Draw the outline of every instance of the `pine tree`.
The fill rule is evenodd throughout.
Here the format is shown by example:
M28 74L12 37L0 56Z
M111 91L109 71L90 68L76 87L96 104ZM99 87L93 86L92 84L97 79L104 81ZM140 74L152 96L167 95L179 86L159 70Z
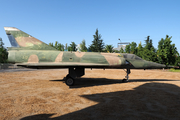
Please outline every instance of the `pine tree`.
M82 43L80 45L80 51L85 52L87 52L87 49L85 40L83 39Z
M94 40L93 39L92 43L89 48L92 52L102 52L104 48L104 44L102 38L101 40L101 36L98 32L98 30L97 28L94 36L93 34Z
M156 50L153 45L152 40L151 38L150 40L150 36L147 36L147 39L145 41L145 46L142 53L142 58L149 61L157 62L157 55Z
M147 39L145 41L145 49L146 49L150 50L153 46L152 43L152 39L150 39L150 36L147 36Z

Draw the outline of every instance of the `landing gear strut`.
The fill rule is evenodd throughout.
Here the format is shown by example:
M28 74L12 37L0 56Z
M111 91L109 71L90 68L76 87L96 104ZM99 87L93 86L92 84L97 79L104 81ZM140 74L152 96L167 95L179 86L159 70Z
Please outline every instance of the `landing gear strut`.
M131 73L130 69L128 69L125 71L127 74L128 75L124 77L126 78L121 81L123 82L128 82L129 78L129 76L127 76Z

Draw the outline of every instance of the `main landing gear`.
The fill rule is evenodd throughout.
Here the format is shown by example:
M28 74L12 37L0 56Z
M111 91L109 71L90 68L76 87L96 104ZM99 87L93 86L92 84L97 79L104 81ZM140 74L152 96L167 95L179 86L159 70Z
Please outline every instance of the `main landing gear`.
M65 81L66 85L71 86L73 86L75 82L75 79L84 75L85 73L85 68L78 67L74 68L72 67L70 68L69 69L69 74L66 76ZM126 78L121 81L123 82L128 82L129 78L129 76L127 76L131 73L130 69L128 69L125 71L127 74L128 75L124 77Z
M70 86L74 85L74 79L73 78L68 75L70 74L68 74L65 79L65 81L66 85Z
M128 76L131 72L130 69L128 69L125 71L127 74L127 76L125 76L125 78L121 81L124 82L128 82L129 78L129 76Z
M78 76L79 77L83 76L85 72L84 73L85 69L86 68L82 68L76 67L78 68L71 68L73 67L69 68L69 74L66 76L65 81L66 85L71 86L73 86L75 82L75 80Z

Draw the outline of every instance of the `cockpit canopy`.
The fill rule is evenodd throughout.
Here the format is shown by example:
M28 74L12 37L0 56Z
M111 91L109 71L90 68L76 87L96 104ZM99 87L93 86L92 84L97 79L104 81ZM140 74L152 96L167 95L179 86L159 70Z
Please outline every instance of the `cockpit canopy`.
M124 58L129 59L142 60L143 60L143 59L133 54L121 53L122 54Z

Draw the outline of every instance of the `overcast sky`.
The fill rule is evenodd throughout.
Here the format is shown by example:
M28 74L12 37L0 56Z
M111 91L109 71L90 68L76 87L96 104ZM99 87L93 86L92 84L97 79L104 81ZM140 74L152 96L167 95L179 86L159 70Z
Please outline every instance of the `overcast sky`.
M0 36L5 44L6 47L11 47L10 43L6 35L3 27L15 27L19 29L48 44L48 43L57 41L63 44L74 42L79 45L84 38L86 41L86 45L88 46L92 43L93 37L97 28L102 36L102 38L106 44L110 44L117 48L118 39L120 38L122 42L135 42L139 45L140 41L143 45L145 40L148 34L153 41L154 48L157 48L158 43L161 38L165 38L166 35L172 36L172 44L174 42L180 53L180 0L0 0Z

